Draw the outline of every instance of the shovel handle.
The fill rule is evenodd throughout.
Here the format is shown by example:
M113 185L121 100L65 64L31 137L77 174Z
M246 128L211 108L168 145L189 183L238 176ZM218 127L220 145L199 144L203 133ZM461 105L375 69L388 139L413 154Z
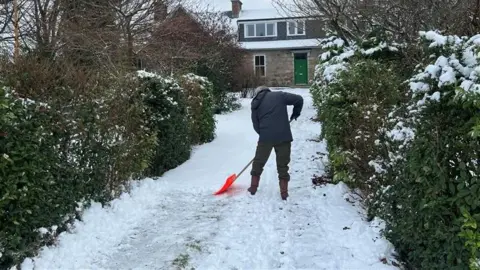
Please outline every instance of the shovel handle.
M237 178L252 164L254 159L252 159L240 172L237 176Z

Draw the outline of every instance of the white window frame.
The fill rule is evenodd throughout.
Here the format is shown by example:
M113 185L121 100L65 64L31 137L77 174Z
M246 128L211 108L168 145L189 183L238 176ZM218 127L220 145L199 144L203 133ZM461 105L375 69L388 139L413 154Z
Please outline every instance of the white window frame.
M277 37L278 34L277 23L276 21L254 21L256 22L243 23L244 27L244 37L247 38L258 38L273 37ZM265 36L258 36L256 32L257 28L256 25L258 24L264 24L265 26ZM267 24L273 24L274 34L272 35L268 35L267 28ZM253 25L254 27L254 35L252 36L248 36L248 29L247 29L249 25Z
M286 30L287 36L305 36L306 34L306 20L294 20L290 21L287 21L286 26ZM298 34L298 24L299 22L303 23L303 32L302 34ZM290 23L294 23L295 25L294 29L295 33L293 34L291 34L289 30L290 28Z
M266 77L267 73L267 62L266 55L264 54L254 54L253 57L253 70L256 77L257 75L257 71L256 73L257 67L263 67L261 66L263 65L259 65L257 66L255 61L256 59L256 57L263 57L264 59L264 66L263 64L264 70L264 75L262 76L260 74L260 78L261 77Z

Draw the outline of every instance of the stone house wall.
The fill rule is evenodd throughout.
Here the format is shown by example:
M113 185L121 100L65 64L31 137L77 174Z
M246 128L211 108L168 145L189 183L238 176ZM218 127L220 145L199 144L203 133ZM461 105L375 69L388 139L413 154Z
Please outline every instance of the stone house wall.
M277 87L295 86L294 83L294 59L293 50L285 49L287 50L269 50L249 51L246 61L247 65L254 71L254 55L264 55L266 58L266 75L263 79L262 83L268 86ZM308 79L310 83L313 80L315 67L318 63L318 58L321 52L320 49L312 49L308 50L309 54L308 59ZM307 52L307 50L303 51L297 51L300 52Z

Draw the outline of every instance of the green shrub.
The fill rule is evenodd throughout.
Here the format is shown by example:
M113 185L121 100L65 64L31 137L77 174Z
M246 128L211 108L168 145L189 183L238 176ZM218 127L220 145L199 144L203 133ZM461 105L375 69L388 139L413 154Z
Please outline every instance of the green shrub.
M189 159L191 152L189 125L187 110L187 103L185 91L181 88L176 80L172 78L165 78L155 74L142 71L138 73L142 82L142 91L147 110L148 127L156 132L157 136L157 143L154 156L149 167L148 174L152 176L161 176L165 172L176 167Z
M54 139L46 126L49 124L51 117L48 112L43 111L44 106L24 99L18 99L12 96L13 93L4 87L0 87L0 179L0 221L1 225L0 230L0 267L5 268L18 261L24 256L32 255L35 250L41 243L41 238L38 229L56 221L60 223L62 214L68 213L71 209L69 204L56 205L62 202L62 197L57 197L59 191L67 186L64 182L57 182L51 170L55 170L59 160L53 148Z
M181 77L179 82L181 86L185 91L187 98L188 109L189 127L191 143L194 145L210 142L215 138L215 130L216 124L214 114L214 109L213 86L205 77L201 77L193 74L188 74Z
M367 48L371 41L345 47L343 41L336 39L326 39L323 44L328 51L322 55L322 62L317 66L316 81L311 90L315 105L322 122L322 135L326 140L329 151L330 167L335 179L345 181L368 192L367 203L370 217L376 215L386 221L385 234L394 245L401 258L413 269L479 269L480 230L478 226L480 219L480 73L479 57L480 49L480 36L470 37L442 36L434 32L421 32L422 44L409 44L416 51L420 51L424 58L416 70L399 65L398 58L388 52L396 51L383 42L373 44L383 44L383 50ZM403 89L406 84L410 88L406 93Z
M394 63L390 61L396 54L397 48L388 46L383 42L378 42L373 38L367 42L360 43L361 46L353 45L346 47L344 42L339 39L332 38L323 41L323 48L329 50L322 55L322 62L317 66L316 75L316 80L311 89L314 102L318 112L318 118L323 121L321 135L326 141L329 152L329 169L335 182L342 181L362 190L368 195L375 191L381 184L371 178L376 170L381 170L375 162L380 157L385 154L384 149L376 143L379 139L382 129L386 124L385 120L387 115L400 100L402 91L401 84L401 77L397 75Z
M234 93L223 93L216 99L215 114L217 114L228 113L237 110L241 108L241 105L238 99Z
M387 235L396 246L400 255L414 267L424 269L474 269L480 255L477 248L480 244L478 237L480 231L476 225L480 219L480 163L480 143L478 131L480 104L479 66L477 56L480 51L480 40L478 36L469 39L452 36L445 37L433 32L422 33L425 46L426 64L420 66L418 72L409 80L411 100L404 106L406 114L400 114L394 118L395 128L388 132L390 139L385 142L402 146L391 151L389 159L385 161L389 172L382 177L391 178L392 185L382 193L379 202L382 206L378 211L387 224Z
M385 118L399 100L401 91L399 87L401 82L394 69L386 64L382 64L371 60L362 60L357 62L352 62L348 70L339 73L336 81L328 85L327 91L333 95L322 103L320 110L321 117L324 121L322 128L322 135L326 140L329 151L332 172L336 182L343 181L368 193L378 187L374 181L369 181L375 170L375 160L384 153L382 148L375 143L379 138L379 132L385 125Z
M213 89L214 110L215 114L219 114L233 111L238 109L241 107L236 97L230 94L234 91L232 84L234 82L238 66L238 61L235 61L235 58L241 59L242 55L234 46L226 51L220 51L220 58L210 59L204 59L198 63L194 73L208 79L212 84ZM227 52L231 50L232 54L222 55Z
M141 72L133 76L113 77L94 70L80 70L61 62L36 62L31 59L10 69L7 80L10 87L0 86L0 225L0 268L4 269L20 263L24 258L34 256L39 247L53 244L56 235L68 229L71 221L81 218L81 212L92 200L105 204L125 190L127 182L147 175L158 176L186 161L190 155L192 139L199 143L210 141L214 138L215 124L213 112L212 84L200 77L189 75L184 77L201 99L199 106L188 109L187 95L174 79ZM196 120L189 125L189 115ZM20 98L27 96L32 99ZM44 66L45 70L38 69Z
M55 235L67 229L67 223L77 217L82 205L94 200L105 203L122 191L122 187L128 180L141 176L148 164L154 144L154 138L146 127L143 101L140 97L132 98L138 90L133 79L111 83L112 89L103 88L94 93L76 94L72 91L64 91L68 98L49 99L48 105L26 99L18 98L16 93L4 87L0 88L0 134L0 219L0 267L5 268L18 263L27 256L33 256L39 246L51 244Z

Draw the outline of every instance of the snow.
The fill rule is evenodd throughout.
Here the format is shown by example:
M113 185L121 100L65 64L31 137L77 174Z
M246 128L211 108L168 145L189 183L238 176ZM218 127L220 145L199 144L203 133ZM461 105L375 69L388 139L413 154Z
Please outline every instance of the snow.
M276 7L272 4L272 6L267 8L246 9L242 9L239 15L238 20L239 22L243 21L256 20L263 20L282 19L296 17L304 17L305 13L290 7L286 8ZM246 7L244 3L243 7ZM250 5L253 7L254 5Z
M437 91L431 95L430 98L432 100L436 101L440 101L441 93L438 91Z
M440 92L430 95L426 93L431 90L430 85L434 82L438 82L437 86L444 91L448 91L448 88L441 88L450 85L460 85L459 89L455 89L456 97L461 97L461 100L473 98L480 93L479 74L480 69L478 65L477 57L480 58L480 55L476 54L480 46L480 34L470 38L454 36L444 36L432 31L419 33L424 37L431 42L429 47L442 47L445 51L437 55L433 54L432 57L437 57L434 64L427 65L424 70L414 75L409 81L410 88L414 94L424 93L423 98L417 101L417 105L421 106L425 105L426 99L439 101L440 97ZM462 89L465 91L458 91Z
M34 263L32 259L28 258L21 264L21 268L22 270L25 269L29 269L27 270L31 269L33 270L35 266L34 267Z
M49 232L48 229L41 227L43 228L39 228L38 230L41 235L44 235L48 233Z
M339 72L347 69L345 64L341 63L336 64L328 65L329 66L325 67L323 74L325 80L329 82L334 80Z
M320 43L319 39L301 39L297 40L287 40L265 41L242 42L239 44L245 49L250 50L259 49L275 49L306 48L310 48L319 47Z
M198 8L206 8L204 7L213 8L219 11L230 11L232 5L231 1L223 0L199 0L191 2ZM257 9L270 9L274 8L274 3L270 0L241 0L243 4L241 8L246 9L250 7L254 7Z
M370 48L366 50L362 49L361 52L362 54L367 55L371 55L375 53L376 52L381 51L386 48L388 48L388 50L394 52L398 51L398 48L393 46L389 46L386 42L381 42L378 46L371 48Z
M409 83L410 89L414 92L427 92L430 88L429 84L421 82L411 82Z
M415 135L414 131L410 128L405 126L403 122L399 121L401 122L396 123L395 127L391 130L387 132L387 136L389 136L392 140L397 141L403 141L407 142L413 140L413 139Z
M382 173L386 172L386 170L382 168L381 164L379 164L379 162L371 160L372 161L369 161L368 165L373 167L374 168L376 173Z
M454 69L451 67L445 67L443 71L442 70L442 74L439 78L439 85L440 87L444 85L453 84L456 82L456 75Z
M250 20L269 19L275 19L284 18L286 14L282 14L279 10L273 8L270 8L266 9L245 9L240 12L238 20L240 21L245 20Z
M274 153L271 156L263 172L258 193L254 197L247 193L249 178L248 170L237 180L233 188L226 194L219 196L212 195L230 174L238 172L254 155L257 137L252 128L250 117L249 99L242 99L243 108L230 114L217 115L217 137L213 142L196 147L190 160L157 179L144 179L133 184L130 194L124 194L106 209L95 203L84 212L83 221L76 223L72 233L62 233L59 237L57 246L43 248L37 257L26 259L21 270L74 269L174 269L173 264L186 263L187 269L399 269L389 264L384 264L381 260L393 261L393 246L379 235L383 228L382 221L376 220L370 223L365 220L365 211L345 184L329 185L313 188L310 177L324 173L323 160L318 157L318 153L327 151L325 144L314 141L319 136L320 124L311 120L316 114L308 89L281 89L301 94L305 100L302 116L291 124L294 138L292 145L290 197L286 203L280 200Z
M421 37L423 35L424 35L426 39L434 41L435 42L431 43L430 47L439 46L445 45L447 41L447 38L433 31L429 31L427 32L420 32Z

